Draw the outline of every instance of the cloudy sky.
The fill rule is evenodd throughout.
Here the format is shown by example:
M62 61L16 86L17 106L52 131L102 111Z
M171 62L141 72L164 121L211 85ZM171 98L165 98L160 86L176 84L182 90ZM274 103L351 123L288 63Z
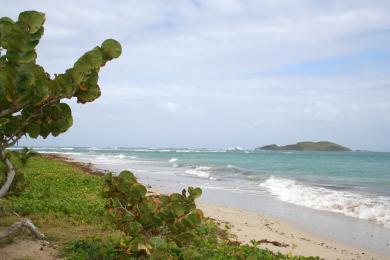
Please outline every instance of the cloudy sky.
M304 140L329 140L357 149L390 150L390 0L359 0L327 1L313 0L247 1L227 0L93 1L36 1L0 0L0 16L8 16L15 19L20 11L34 9L46 13L45 34L38 48L38 62L51 73L62 72L73 64L78 57L107 38L115 38L123 44L123 55L102 69L100 76L102 95L96 102L84 105L71 102L74 116L74 125L68 132L57 138L23 140L20 144L72 146L191 147L223 148L237 146L251 148L271 143L286 144Z

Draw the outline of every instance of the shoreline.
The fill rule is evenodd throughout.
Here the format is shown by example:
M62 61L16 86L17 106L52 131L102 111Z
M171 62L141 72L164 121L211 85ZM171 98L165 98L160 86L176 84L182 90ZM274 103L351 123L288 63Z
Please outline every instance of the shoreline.
M279 251L286 254L291 253L294 255L317 256L323 259L390 259L390 257L378 255L367 250L354 248L333 240L324 238L303 230L282 220L262 214L246 210L228 207L224 206L212 205L205 203L197 203L207 217L214 219L223 225L227 225L231 227L231 233L237 241L250 244L250 240L254 239L261 242L260 247L267 248L275 252ZM64 155L56 154L44 154L47 158L64 161L92 175L104 175L107 171L101 169L90 163L81 162L76 159ZM153 191L159 191L153 187Z
M368 251L347 246L339 242L327 239L304 231L295 226L289 224L282 220L270 217L257 213L245 210L225 207L205 204L199 204L199 208L202 209L206 216L213 218L224 223L229 223L231 226L231 231L236 237L238 241L249 244L252 239L257 240L276 241L282 245L277 246L270 243L264 243L260 244L260 248L267 248L275 252L279 251L285 254L291 253L294 255L318 256L322 259L390 259L385 256L381 256Z

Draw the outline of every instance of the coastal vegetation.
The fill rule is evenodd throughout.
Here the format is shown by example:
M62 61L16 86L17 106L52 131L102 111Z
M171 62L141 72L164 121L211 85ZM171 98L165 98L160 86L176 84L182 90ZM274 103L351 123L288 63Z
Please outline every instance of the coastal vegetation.
M189 188L184 192L165 195L154 193L138 182L132 173L125 171L118 176L92 171L80 165L38 155L33 155L24 167L13 157L13 162L23 171L27 185L20 193L2 199L0 203L4 206L0 219L0 228L5 227L14 222L24 218L30 218L46 236L47 240L59 247L60 256L69 259L319 259L315 257L294 256L289 254L274 253L258 247L259 241L254 241L250 244L242 244L229 238L229 230L203 215L196 205L194 200L202 194L199 188ZM7 240L1 242L3 246L18 239L12 236Z
M275 145L277 144L268 145L258 148L255 149L257 150L266 150L287 151L293 150L298 151L350 151L352 150L344 146L334 143L326 141L314 142L306 141L304 142L297 142L299 143L289 145L281 146Z

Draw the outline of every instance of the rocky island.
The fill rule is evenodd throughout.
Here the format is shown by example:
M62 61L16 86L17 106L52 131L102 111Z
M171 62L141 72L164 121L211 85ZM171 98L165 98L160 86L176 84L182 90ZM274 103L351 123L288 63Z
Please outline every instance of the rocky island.
M299 142L295 144L292 144L283 146L279 146L275 144L268 145L261 147L255 149L257 150L274 150L287 151L291 150L300 151L351 151L351 149L341 145L334 143L326 141L314 142L306 141L304 142Z

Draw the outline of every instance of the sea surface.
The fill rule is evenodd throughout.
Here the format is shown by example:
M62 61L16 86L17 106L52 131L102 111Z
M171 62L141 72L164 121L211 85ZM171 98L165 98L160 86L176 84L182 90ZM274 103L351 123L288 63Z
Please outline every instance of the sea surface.
M108 148L74 147L34 147L38 152L63 153L81 161L90 162L104 169L115 172L127 169L132 171L144 182L162 190L179 192L188 185L201 187L205 195L205 202L247 209L278 217L282 216L296 222L310 222L309 229L315 228L319 233L350 241L354 245L390 255L390 153L382 152L319 152L297 151L267 151L235 149L190 149L126 148L122 147ZM372 245L366 241L373 240Z

